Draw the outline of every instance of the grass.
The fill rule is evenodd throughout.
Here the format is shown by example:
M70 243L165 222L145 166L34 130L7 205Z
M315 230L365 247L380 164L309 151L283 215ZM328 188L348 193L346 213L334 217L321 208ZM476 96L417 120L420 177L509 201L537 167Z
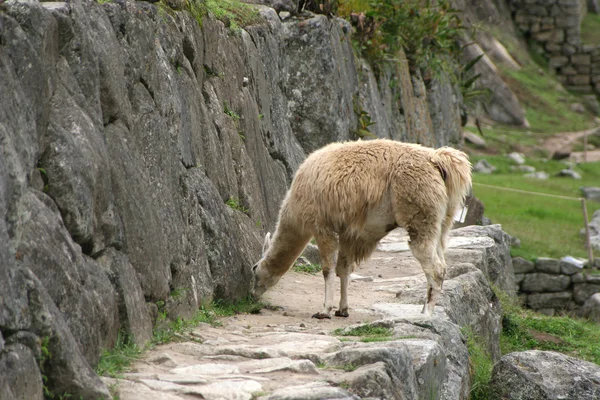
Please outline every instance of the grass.
M103 350L96 371L99 376L121 377L124 372L128 372L133 361L140 357L143 351L176 340L202 323L218 326L220 317L226 317L245 313L254 314L260 312L261 308L269 307L264 303L255 301L249 297L234 301L218 300L208 305L201 307L192 318L188 319L179 318L169 321L165 312L160 310L153 332L153 336L150 342L143 349L136 345L130 336L120 333L114 348ZM164 307L164 302L160 302Z
M303 273L316 274L322 271L322 268L320 264L307 264L296 263L293 267L293 271Z
M583 43L594 44L600 44L600 15L588 12L583 20L581 24L581 38Z
M119 333L115 346L111 349L105 349L101 354L99 362L96 368L96 373L100 376L120 377L123 372L129 371L131 363L137 359L142 354L142 349L131 340L131 337L123 333Z
M580 201L567 200L510 192L476 185L480 183L490 185L579 198L581 195L579 186L595 186L600 180L600 163L579 164L576 169L582 174L582 180L576 180L554 176L557 172L567 167L561 162L527 159L527 164L535 167L537 171L544 171L550 174L549 180L541 180L523 177L523 173L510 170L511 162L505 156L472 156L472 162L484 158L499 169L491 175L474 174L473 179L474 183L473 192L485 205L485 215L495 223L502 224L503 230L521 240L521 247L512 249L513 254L529 259L544 257L560 258L569 255L577 257L587 258L587 251L584 245L584 238L579 234L584 225ZM587 202L588 218L592 215L595 209L599 208L598 203Z
M545 316L522 308L516 303L516 299L509 296L496 288L493 288L500 300L504 313L502 322L503 328L500 339L501 354L507 354L512 352L532 350L555 351L600 365L600 325L589 321L563 316L555 317ZM497 398L490 390L489 385L493 364L491 359L472 332L466 331L467 341L471 366L472 381L471 400L492 400Z
M489 390L489 385L493 364L492 358L485 348L482 341L468 328L464 328L463 333L467 339L467 346L469 354L471 381L470 400L494 400Z
M348 330L340 328L333 331L333 334L337 336L352 337L360 337L359 341L364 342L377 342L388 341L393 340L393 332L390 328L378 326L368 325L364 325Z
M254 7L238 0L205 0L203 4L198 0L190 0L190 7L197 9L192 12L202 27L202 17L208 13L211 14L217 19L223 22L234 33L239 33L241 29L247 26L259 23L263 21L257 9Z
M581 114L570 110L570 104L579 102L578 97L565 91L551 74L537 64L530 62L519 71L507 68L499 68L505 81L519 99L526 112L526 117L530 125L530 131L539 135L549 135L560 132L579 131L588 129L592 127L593 117L590 113Z
M503 327L500 344L503 354L534 349L540 350L555 351L600 365L600 324L581 319L564 316L547 316L522 308L516 303L516 299L512 298L499 290L495 289L504 310L504 315L502 323Z

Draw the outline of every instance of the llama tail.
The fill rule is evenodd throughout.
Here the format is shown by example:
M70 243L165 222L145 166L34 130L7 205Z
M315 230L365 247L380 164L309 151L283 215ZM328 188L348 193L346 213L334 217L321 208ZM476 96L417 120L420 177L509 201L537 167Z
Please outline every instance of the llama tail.
M434 155L431 160L440 170L445 181L449 202L449 207L448 212L453 214L456 210L458 206L462 205L472 186L472 178L471 174L472 166L467 156L464 152L448 147L442 147L434 151Z

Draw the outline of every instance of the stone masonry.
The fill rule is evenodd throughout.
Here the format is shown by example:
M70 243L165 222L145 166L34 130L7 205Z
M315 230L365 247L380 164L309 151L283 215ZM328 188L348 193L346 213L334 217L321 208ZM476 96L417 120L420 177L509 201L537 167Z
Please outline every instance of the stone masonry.
M570 263L556 259L539 257L535 263L519 257L513 257L513 265L519 298L523 304L539 312L549 315L564 313L584 317L588 317L600 321L594 313L595 305L598 299L595 294L600 292L600 275L596 275L583 273L582 269Z
M568 90L585 94L600 94L600 44L581 44L580 25L587 9L586 1L576 0L512 0L511 5L515 23L524 34L538 42L544 49L548 58L550 66L556 71L559 80Z

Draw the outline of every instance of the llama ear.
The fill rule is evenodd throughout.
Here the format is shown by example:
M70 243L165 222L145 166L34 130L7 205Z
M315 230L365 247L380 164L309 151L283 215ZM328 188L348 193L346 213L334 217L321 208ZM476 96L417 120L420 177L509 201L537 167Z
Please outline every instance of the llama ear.
M264 256L270 247L271 243L271 236L270 232L268 232L265 237L265 240L263 245L262 252L263 256Z

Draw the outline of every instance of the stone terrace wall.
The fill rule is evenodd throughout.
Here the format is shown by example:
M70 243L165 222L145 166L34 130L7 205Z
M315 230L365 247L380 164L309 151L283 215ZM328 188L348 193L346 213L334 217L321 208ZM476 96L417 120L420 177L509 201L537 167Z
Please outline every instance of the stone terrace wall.
M519 297L523 304L539 312L550 315L565 312L569 314L585 317L592 317L596 315L593 308L597 307L595 294L600 292L600 275L590 275L582 273L581 269L569 263L557 259L545 258L538 258L535 263L526 260L520 257L516 257L512 260Z
M580 34L580 25L587 8L585 1L577 0L514 0L510 2L516 24L526 36L531 37L542 45L548 57L550 66L556 70L559 79L567 89L581 93L590 93L600 94L600 45L582 44Z

